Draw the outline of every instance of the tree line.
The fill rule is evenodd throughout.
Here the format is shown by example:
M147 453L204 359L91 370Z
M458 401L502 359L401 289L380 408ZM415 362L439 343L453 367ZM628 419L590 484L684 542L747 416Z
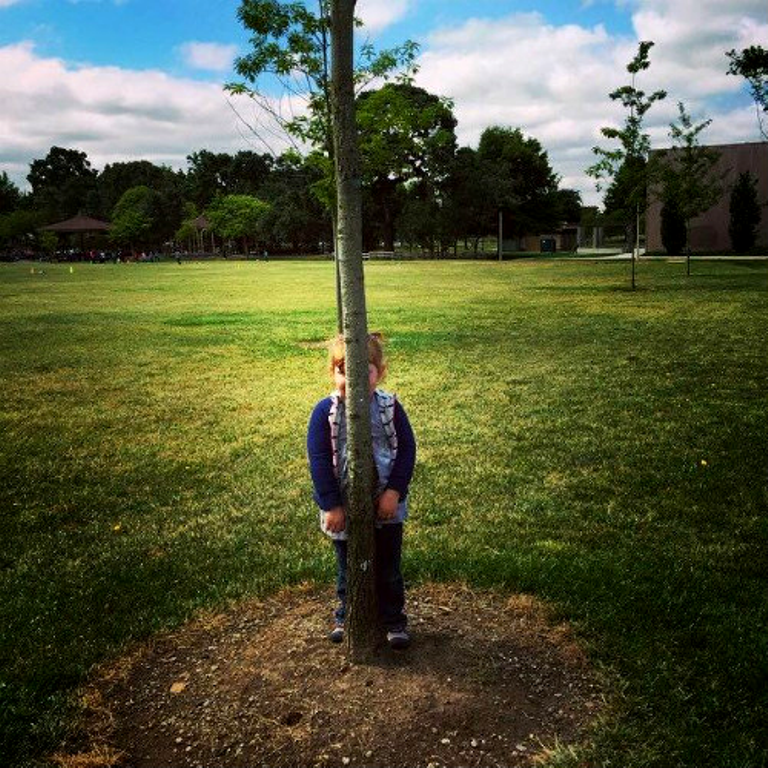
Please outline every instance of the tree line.
M201 149L189 155L184 171L142 160L111 163L98 172L83 151L53 146L44 158L32 160L27 178L31 190L23 194L4 173L0 175L0 249L51 248L50 234L43 236L37 228L81 214L111 222L110 239L114 245L142 250L194 246L202 215L210 232L246 251L253 249L275 253L314 253L333 250L332 189L327 157L320 148L302 154L292 148L277 156L245 150L232 154ZM565 221L578 221L581 200L577 191L562 189L541 142L517 129L493 125L483 132L477 149L457 146L452 103L411 84L393 82L358 95L356 108L362 161L364 249L393 251L396 243L434 255L460 248L477 252L481 239L496 232L499 208L507 210L508 234L512 238L550 230Z

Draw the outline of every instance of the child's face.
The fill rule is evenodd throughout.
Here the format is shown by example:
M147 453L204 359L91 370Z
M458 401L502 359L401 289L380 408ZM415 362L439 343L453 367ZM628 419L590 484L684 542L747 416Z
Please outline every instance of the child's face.
M346 385L345 366L344 361L339 361L334 368L334 382L341 396L345 396ZM373 363L369 363L368 369L369 389L369 394L373 394L376 387L381 379L383 374Z

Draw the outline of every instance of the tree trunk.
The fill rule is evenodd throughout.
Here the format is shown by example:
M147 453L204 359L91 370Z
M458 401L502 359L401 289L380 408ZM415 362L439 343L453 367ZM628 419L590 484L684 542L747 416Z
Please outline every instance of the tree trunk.
M374 513L372 499L372 454L369 409L370 395L368 385L367 321L362 254L362 203L360 164L355 113L353 78L353 46L354 0L331 0L333 127L337 198L338 254L343 322L346 351L346 416L347 420L349 481L346 504L348 539L346 636L349 656L353 662L362 662L372 656L376 642L377 614L374 571Z

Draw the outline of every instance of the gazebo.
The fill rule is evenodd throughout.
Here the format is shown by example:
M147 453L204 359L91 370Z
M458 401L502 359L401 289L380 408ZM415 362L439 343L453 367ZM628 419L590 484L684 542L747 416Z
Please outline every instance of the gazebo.
M84 251L84 234L102 233L107 232L111 227L110 223L83 215L78 215L69 219L40 227L39 231L49 231L61 234L79 234L80 238L80 250Z

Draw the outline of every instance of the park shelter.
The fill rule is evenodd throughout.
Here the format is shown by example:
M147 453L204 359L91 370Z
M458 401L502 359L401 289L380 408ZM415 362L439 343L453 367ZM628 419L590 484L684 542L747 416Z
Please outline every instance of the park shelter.
M729 206L731 191L740 174L747 171L757 180L757 199L761 204L768 200L768 141L720 145L712 145L708 147L721 155L714 167L714 175L722 179L723 192L717 203L704 213L691 220L690 233L690 247L692 252L730 251L731 245L728 229L730 220ZM646 214L646 248L648 252L660 251L664 249L661 238L661 199L651 196ZM764 210L757 232L756 245L764 247L768 246L768 216Z
M79 235L79 246L81 251L85 251L84 244L84 238L86 234L97 234L107 232L111 226L109 223L84 215L78 215L69 219L40 227L40 231L49 231L64 235Z
M40 227L40 230L47 231L52 231L61 234L79 234L105 232L109 230L111 225L109 223L83 215L79 215L66 220Z

